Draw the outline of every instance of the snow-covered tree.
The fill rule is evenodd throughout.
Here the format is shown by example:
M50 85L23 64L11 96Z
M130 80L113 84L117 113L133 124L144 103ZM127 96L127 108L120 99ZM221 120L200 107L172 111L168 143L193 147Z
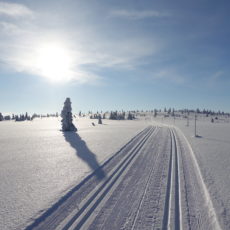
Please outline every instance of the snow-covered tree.
M65 131L77 131L77 129L72 122L72 111L70 98L66 98L66 100L65 100L63 109L61 113L62 121L61 119L62 125L62 130Z
M4 115L4 120L11 120L11 119L10 115L6 115L5 117Z
M134 118L133 114L130 112L128 114L127 120L133 120Z
M0 121L3 121L3 116L1 112L0 115Z
M117 120L117 111L113 112L112 110L109 117L109 119L113 120Z
M100 114L99 113L98 120L98 124L102 124L102 119Z

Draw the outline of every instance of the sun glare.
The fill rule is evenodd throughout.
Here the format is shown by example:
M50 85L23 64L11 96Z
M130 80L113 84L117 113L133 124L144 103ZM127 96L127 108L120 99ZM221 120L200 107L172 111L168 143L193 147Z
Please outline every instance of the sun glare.
M40 47L39 47L38 51L37 62L37 68L40 72L42 76L46 77L49 80L53 82L62 82L69 81L72 77L72 70L71 72L72 62L71 56L68 51L68 50L59 45L55 44L48 44Z

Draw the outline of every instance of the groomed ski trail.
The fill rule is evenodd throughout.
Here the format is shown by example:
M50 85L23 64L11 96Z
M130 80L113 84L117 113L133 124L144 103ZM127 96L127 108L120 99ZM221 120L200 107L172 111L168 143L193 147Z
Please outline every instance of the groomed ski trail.
M197 161L189 143L180 131L172 127L156 127L150 126L144 130L135 137L117 153L105 162L98 170L102 170L106 176L101 180L96 177L95 172L88 177L61 200L26 229L34 229L89 229L93 230L102 229L106 230L127 229L134 230L138 229L142 230L153 229L173 229L177 230L188 229L195 230L202 229L217 230L221 229L207 189L204 183Z

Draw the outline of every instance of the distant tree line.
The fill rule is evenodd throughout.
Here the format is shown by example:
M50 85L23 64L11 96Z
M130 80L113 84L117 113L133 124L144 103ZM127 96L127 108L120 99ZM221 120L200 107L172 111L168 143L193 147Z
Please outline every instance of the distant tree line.
M104 112L104 114L101 110L101 113L97 112L98 113L92 113L91 111L89 115L90 119L99 119L99 120L103 119L118 120L131 120L135 119L135 111L127 111L129 112L121 111L120 112L118 111Z
M134 119L138 116L146 116L146 114L153 114L154 117L156 117L160 114L165 116L166 117L170 116L175 117L180 117L181 115L185 117L193 113L202 114L208 117L209 116L223 116L230 117L230 113L228 113L221 111L216 111L204 109L202 110L198 108L196 109L181 109L177 110L174 108L166 108L166 106L163 110L159 109L145 110L133 110L128 112L120 111L114 111L108 112L108 111L104 113L102 112L103 111L94 113L90 111L89 112L89 117L92 119L98 119L100 114L103 120L104 119L119 120L123 120L127 119L130 120Z
M38 114L34 113L35 114L30 115L26 112L25 114L21 114L17 115L19 114L5 115L4 117L0 111L0 121L2 121L13 120L17 122L18 121L31 121L35 118L53 117L58 117L58 113L52 114L45 114L47 115L42 114Z
M144 118L147 114L151 114L155 117L156 117L160 114L166 117L170 116L175 117L179 117L181 116L186 117L193 113L206 115L204 116L208 117L215 116L213 117L221 116L230 117L230 113L227 113L223 111L216 111L205 109L181 109L177 110L173 108L166 108L166 106L163 110L159 109L145 110L133 110L125 112L126 111L112 111L108 112L108 111L104 112L102 111L94 113L92 111L88 111L88 117L89 115L90 119L95 119L102 120L100 119L120 120L132 120L139 116ZM56 117L60 116L59 115L58 113L46 114L39 114L33 113L35 114L30 115L26 112L25 114L21 114L3 115L0 111L0 121L14 120L15 121L31 121L35 118ZM78 115L80 117L86 117L87 113L83 113L80 111ZM74 118L77 118L77 115L73 115Z
M198 108L194 110L193 108L193 110L189 109L177 110L182 113L180 114L187 114L194 113L206 115L208 118L209 114L211 116L228 116L229 118L230 114L230 113L227 113L223 111L216 111L204 109L202 109L202 110Z

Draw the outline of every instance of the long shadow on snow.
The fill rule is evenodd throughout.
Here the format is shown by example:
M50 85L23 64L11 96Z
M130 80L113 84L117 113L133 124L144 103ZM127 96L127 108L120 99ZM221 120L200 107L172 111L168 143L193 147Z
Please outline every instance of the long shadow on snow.
M90 175L89 175L82 181L76 186L73 188L58 201L39 217L33 221L33 223L29 225L24 229L27 230L31 230L35 228L43 221L53 213L64 203L79 189L80 189L82 185L86 183L90 178L95 177L99 180L102 180L106 175L103 169L103 167L112 159L110 159L100 166L96 159L96 157L88 148L86 144L77 133L73 132L63 132L63 136L64 136L66 141L76 150L76 155L86 162L90 167L93 171Z
M99 180L103 179L105 176L105 174L102 168L100 168L100 166L96 158L95 154L90 151L87 146L84 140L82 140L80 136L77 133L73 132L63 132L65 139L71 146L71 147L75 149L76 153L77 156L87 163L90 168L94 171L95 169L95 174Z

